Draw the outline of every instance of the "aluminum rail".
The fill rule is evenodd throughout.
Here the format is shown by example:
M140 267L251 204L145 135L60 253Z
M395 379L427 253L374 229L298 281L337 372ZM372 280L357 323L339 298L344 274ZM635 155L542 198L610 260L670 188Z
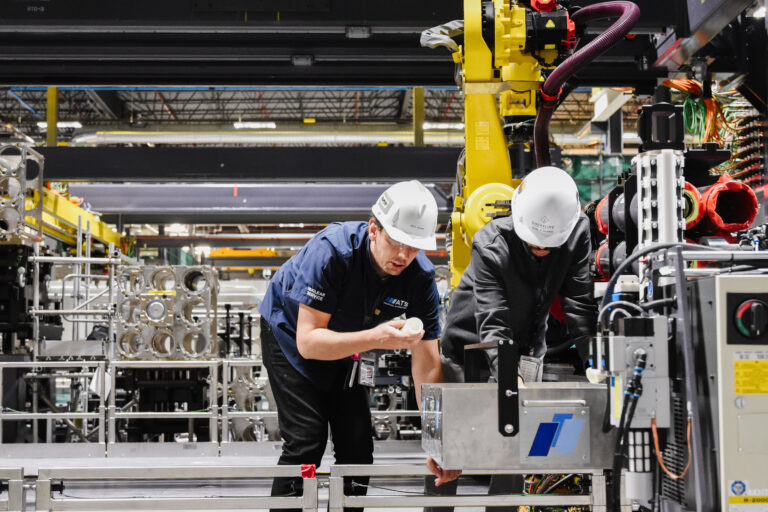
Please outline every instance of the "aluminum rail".
M56 315L71 315L75 316L80 315L84 316L97 315L102 315L111 316L112 312L110 309L98 310L65 309L30 309L29 314L33 316Z
M547 470L548 473L588 474L592 475L592 490L590 495L467 495L461 496L393 495L349 496L344 493L344 476L421 476L431 474L424 465L395 465L391 466L377 465L360 465L338 466L331 466L329 497L329 512L342 512L345 507L371 507L404 508L443 506L506 506L510 505L555 506L569 505L584 506L591 506L594 512L606 512L605 478L601 469L567 470L569 471ZM519 474L530 473L530 470L519 470L498 471L467 471L463 474Z
M98 419L98 443L105 443L105 427L107 419L106 414L107 409L104 402L105 390L105 378L98 382L99 388L98 412L82 412L38 413L37 408L38 403L37 396L37 378L33 382L33 403L32 412L4 412L2 400L3 394L3 370L11 368L28 368L34 376L36 369L75 368L97 368L97 372L105 370L106 364L102 361L8 361L0 363L0 447L2 445L3 421L9 421L43 419L70 419L74 418L87 419ZM33 421L33 439L38 440L37 431L39 421ZM82 377L86 381L85 388L89 388L89 377L78 373L78 377Z
M372 417L389 417L393 416L416 417L420 416L421 412L417 410L371 410L370 412ZM273 417L277 417L277 411L228 411L227 416L232 418L237 417L259 417L264 418Z
M88 257L81 256L77 257L67 257L45 256L30 256L29 261L35 263L45 263L68 264L99 264L108 265L112 264L117 265L122 263L122 258Z
M682 251L682 260L689 261L754 261L763 260L768 261L768 251L721 251L717 250L709 251L684 251Z
M57 497L52 496L51 481L132 481L221 480L252 480L279 477L302 477L302 466L277 466L265 467L243 466L195 466L191 467L175 466L149 467L89 467L39 468L36 489L36 508L37 512L63 510L132 510L244 510L301 508L304 512L317 511L317 478L303 478L303 495L294 497L248 496L209 496L207 490L205 496L176 497L141 497L101 498L94 496L75 498L69 496Z
M8 494L6 499L0 500L0 511L21 511L23 508L23 497L24 493L23 482L23 472L22 468L4 468L0 467L0 481L5 481L8 485Z
M53 419L101 419L101 414L96 412L89 413L77 412L45 413L47 412L37 413L13 412L2 412L0 416L4 421L11 420Z
M211 441L207 444L218 446L217 436L212 435L218 431L218 425L219 413L217 388L219 363L216 359L212 361L111 361L109 365L111 382L111 389L117 389L117 369L122 368L163 369L185 369L196 368L208 369L209 374L208 391L208 401L209 405L206 411L200 412L158 412L148 411L130 412L118 411L116 404L114 392L109 394L108 415L108 442L110 446L116 444L116 419L121 419L186 418L191 419L200 418L209 420L209 430L211 434Z
M192 411L188 412L184 411L162 412L146 411L128 412L122 411L110 412L110 417L113 417L117 419L126 419L130 418L141 419L182 419L187 418L192 419L209 418L211 414L211 411L206 411L202 412L198 411Z

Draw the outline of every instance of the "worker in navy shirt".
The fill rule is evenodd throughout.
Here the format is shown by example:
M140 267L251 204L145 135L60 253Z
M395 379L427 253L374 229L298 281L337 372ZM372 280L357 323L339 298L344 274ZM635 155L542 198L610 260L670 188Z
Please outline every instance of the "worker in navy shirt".
M372 426L367 392L351 374L356 365L352 356L374 349L410 349L412 356L412 375L419 404L422 383L442 381L441 361L437 341L439 334L438 314L439 300L434 278L434 267L421 251L436 249L437 204L431 193L417 180L392 185L378 198L368 222L333 223L317 234L276 272L260 305L262 354L278 410L278 421L283 441L283 450L278 465L319 464L326 446L329 425L336 464L368 464L373 462ZM288 495L300 490L301 478L275 478L271 495ZM347 494L365 494L367 478L358 477L344 482ZM422 319L423 331L404 332L402 316ZM434 464L430 460L432 470L438 478L450 476Z

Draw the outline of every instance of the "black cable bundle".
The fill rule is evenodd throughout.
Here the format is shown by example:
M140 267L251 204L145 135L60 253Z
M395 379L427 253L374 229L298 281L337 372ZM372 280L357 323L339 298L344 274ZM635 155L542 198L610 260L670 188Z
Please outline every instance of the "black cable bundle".
M609 505L611 510L615 512L620 512L621 499L620 494L621 472L627 458L628 435L638 400L642 394L642 373L646 367L647 354L643 351L637 351L635 358L635 364L633 376L629 382L625 391L625 398L622 407L619 424L613 463L612 486Z

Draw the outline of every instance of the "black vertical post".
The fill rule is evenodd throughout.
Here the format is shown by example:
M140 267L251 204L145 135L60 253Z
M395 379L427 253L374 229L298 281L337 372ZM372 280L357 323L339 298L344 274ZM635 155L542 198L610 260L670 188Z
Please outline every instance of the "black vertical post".
M623 111L620 107L615 113L610 116L607 122L606 145L606 153L610 155L621 155L623 152Z
M160 247L158 250L158 259L164 261L167 265L168 261L168 249L164 247ZM165 236L165 226L161 223L158 227L158 236Z
M498 389L498 407L499 431L502 436L515 436L519 431L519 410L518 375L519 356L517 347L512 340L498 340L498 367L497 371Z
M229 354L231 349L231 320L230 316L231 304L225 304L225 333L224 338L226 349L226 353Z
M253 347L252 326L252 316L249 314L247 318L248 339L249 347L249 355L253 356Z
M245 356L244 346L245 326L245 316L244 312L238 312L239 328L238 345L240 354L240 358Z

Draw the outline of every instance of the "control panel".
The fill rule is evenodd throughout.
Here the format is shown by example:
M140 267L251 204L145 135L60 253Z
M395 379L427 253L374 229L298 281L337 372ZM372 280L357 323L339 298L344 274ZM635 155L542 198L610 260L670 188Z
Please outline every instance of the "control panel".
M725 512L768 510L768 474L765 470L765 461L768 457L768 438L765 433L768 422L768 275L734 275L716 277L717 352L718 364L718 406L721 510Z
M768 345L768 293L727 293L726 300L728 321L728 331L727 344L745 344Z

